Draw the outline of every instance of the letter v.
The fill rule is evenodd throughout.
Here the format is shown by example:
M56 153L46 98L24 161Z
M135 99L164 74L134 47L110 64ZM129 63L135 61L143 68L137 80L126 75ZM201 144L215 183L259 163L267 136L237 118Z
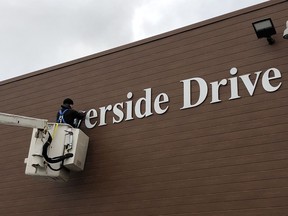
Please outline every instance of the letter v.
M261 73L263 71L258 71L260 72L255 72L256 76L255 82L253 84L250 79L251 78L249 78L251 74L247 74L245 75L239 76L242 80L244 84L250 95L251 96L253 95L257 84Z

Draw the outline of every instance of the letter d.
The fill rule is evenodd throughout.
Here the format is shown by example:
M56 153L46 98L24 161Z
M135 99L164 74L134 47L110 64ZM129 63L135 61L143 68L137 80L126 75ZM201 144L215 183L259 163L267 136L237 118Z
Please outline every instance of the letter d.
M204 79L197 77L180 81L183 83L183 107L180 109L185 109L194 107L198 106L204 102L206 98L208 93L208 89L207 84ZM196 103L192 104L191 90L192 82L192 81L196 81L198 83L199 87L199 97Z
M151 88L146 88L148 89L144 89L145 93L145 97L143 97L137 100L135 106L135 113L138 118L142 118L147 117L151 115L152 115L152 103L151 105L152 92ZM145 108L144 113L141 113L141 105L142 103L145 104Z

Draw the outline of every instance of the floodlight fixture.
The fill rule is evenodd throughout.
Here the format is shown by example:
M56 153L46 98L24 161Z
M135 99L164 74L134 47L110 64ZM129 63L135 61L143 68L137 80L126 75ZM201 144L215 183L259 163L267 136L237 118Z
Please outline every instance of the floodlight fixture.
M277 33L276 32L276 31L272 21L271 18L266 18L268 19L265 19L252 23L253 26L255 31L258 38L267 38L268 43L271 45L275 43L275 41L271 36Z

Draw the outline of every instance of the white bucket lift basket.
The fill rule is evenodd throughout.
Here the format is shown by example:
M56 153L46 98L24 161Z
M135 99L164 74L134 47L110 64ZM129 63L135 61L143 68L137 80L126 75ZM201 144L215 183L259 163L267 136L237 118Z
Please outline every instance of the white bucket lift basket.
M69 124L64 124L48 123L48 131L46 134L42 133L39 133L39 129L35 128L33 129L29 152L28 156L25 160L26 165L25 174L35 176L39 176L51 178L55 180L66 181L69 179L69 171L80 171L84 170L85 161L88 147L89 137L78 128L72 128ZM66 155L70 156L58 162L55 162L57 158L65 156ZM55 161L52 163L43 156L46 155ZM52 140L48 145L46 143L49 138L49 135ZM43 154L43 147L45 143L46 148L44 148L45 154Z

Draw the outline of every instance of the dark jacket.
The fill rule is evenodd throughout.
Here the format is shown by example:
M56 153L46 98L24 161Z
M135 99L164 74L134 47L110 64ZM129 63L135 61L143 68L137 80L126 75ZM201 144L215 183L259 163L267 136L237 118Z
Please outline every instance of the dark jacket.
M61 123L65 123L71 125L73 127L77 127L79 120L81 120L85 117L85 113L79 112L73 109L71 109L71 106L66 104L62 105L61 104L61 109L62 113L64 112L63 118L64 116L64 121L60 122L59 119L60 113L60 109L57 114L56 122Z

